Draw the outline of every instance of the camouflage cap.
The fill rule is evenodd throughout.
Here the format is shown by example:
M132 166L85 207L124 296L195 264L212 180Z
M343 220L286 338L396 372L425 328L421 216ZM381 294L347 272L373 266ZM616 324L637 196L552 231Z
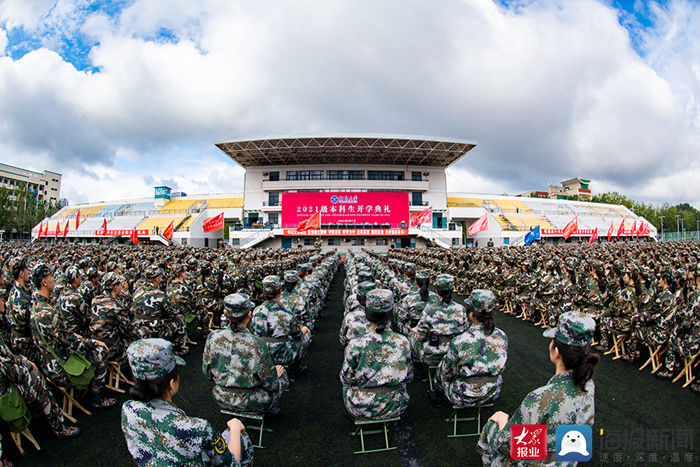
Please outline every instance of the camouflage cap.
M105 293L111 293L114 288L119 284L120 284L124 281L123 277L117 273L113 271L114 272L109 272L104 275L102 279L101 285L102 289Z
M275 291L281 289L282 285L280 277L276 275L269 275L264 277L262 281L263 291Z
M372 272L368 269L362 269L359 270L357 274L358 278L358 282L362 282L369 281L373 280L373 276Z
M77 267L75 266L69 266L66 270L64 274L64 277L71 283L80 277L80 273Z
M31 272L31 281L38 289L39 285L38 284L46 277L52 274L52 270L49 266L44 263L39 263L34 266Z
M474 289L465 301L465 305L469 307L470 311L486 313L493 313L495 306L495 297L492 291L481 289Z
M453 290L454 284L454 276L447 274L439 274L436 278L436 288L441 291L449 291Z
M297 270L287 270L285 271L284 272L284 282L293 283L298 282L299 278Z
M13 276L17 276L21 271L28 268L28 264L26 259L22 257L15 257L10 260L9 264L9 268L10 272Z
M224 311L227 316L234 318L244 317L247 313L255 307L255 305L247 294L241 293L228 294L224 299Z
M573 312L566 312L560 315L557 327L548 329L542 334L546 337L553 338L564 344L574 346L585 346L591 343L595 329L595 321L591 318L580 315Z
M365 281L358 284L357 295L362 297L366 297L369 292L373 290L378 288L378 284L376 282L372 281Z
M97 268L93 267L89 267L86 272L86 277L89 279L93 279L99 277L99 272Z
M308 263L300 263L297 267L300 272L305 273L306 273L311 269L311 265Z
M424 269L416 272L416 279L430 279L431 275L430 270Z
M394 297L393 292L387 289L375 289L368 292L366 298L366 310L379 314L390 313L394 307Z
M182 358L174 355L171 342L161 338L149 338L135 341L128 347L127 352L129 363L133 374L135 378L148 381L160 379L172 372L177 365L184 366L185 362Z
M144 274L145 279L149 280L153 280L160 276L160 269L155 265L150 265L145 269Z
M406 262L405 264L404 262L404 271L407 272L414 272L416 271L416 267L415 263L410 262Z

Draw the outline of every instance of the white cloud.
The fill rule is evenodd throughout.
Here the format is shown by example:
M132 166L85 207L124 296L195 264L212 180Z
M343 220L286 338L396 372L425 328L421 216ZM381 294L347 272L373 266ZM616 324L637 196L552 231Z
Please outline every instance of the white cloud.
M146 171L156 180L173 180L187 192L207 191L208 183L232 192L226 173L239 172L211 144L221 138L311 132L353 132L427 134L478 140L478 149L449 172L450 190L465 191L451 185L465 181L477 191L519 192L575 176L592 177L594 190L610 185L644 199L700 200L698 185L660 187L668 181L678 182L686 168L697 169L700 146L698 34L700 6L675 0L666 8L655 8L659 29L642 37L647 60L636 55L614 9L595 0L525 2L514 12L487 0L392 3L363 1L268 3L261 2L137 0L115 17L80 12L75 2L4 2L0 8L0 23L48 30L46 38L69 37L81 33L97 43L88 56L99 72L80 72L48 48L60 50L51 40L19 60L0 57L0 143L11 161L34 155L34 162L64 173L64 194L81 200L121 195L127 187L143 191ZM164 30L176 35L174 42L158 36ZM110 173L89 184L90 173ZM212 169L192 163L203 156ZM112 183L122 176L129 184ZM173 160L173 152L186 151Z

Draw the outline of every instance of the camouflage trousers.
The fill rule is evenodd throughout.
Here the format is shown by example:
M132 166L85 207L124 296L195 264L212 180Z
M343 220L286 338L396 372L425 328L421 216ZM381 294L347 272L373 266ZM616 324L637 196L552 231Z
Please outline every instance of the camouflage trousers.
M223 302L209 297L202 297L200 301L201 305L199 308L199 315L200 321L204 326L208 326L209 321L208 315L211 313L213 317L213 323L218 326L221 321L221 316L223 312Z
M12 348L13 352L17 355L21 355L31 361L36 363L41 360L40 356L39 351L36 347L31 337L15 337L12 341Z
M281 378L278 378L277 390L273 392L267 391L261 387L255 388L226 388L215 384L212 392L215 400L221 408L234 411L260 413L266 412L272 408L278 406L282 395L289 384L289 382L286 371Z
M473 407L478 404L488 403L496 400L500 395L502 383L502 375L493 381L478 383L470 383L464 380L460 377L451 382L445 381L442 371L437 371L436 379L438 387L442 388L446 397L453 405L457 405L463 407Z
M444 342L437 346L431 345L428 340L424 341L419 340L416 333L411 332L410 340L412 351L414 361L422 362L425 366L433 366L438 365L446 353L450 342Z
M186 343L187 333L185 320L183 316L176 314L176 318L172 321L160 320L146 320L138 319L134 320L134 327L139 339L154 338L163 338L172 342L176 350L182 349Z
M496 443L497 436L499 432L498 424L493 421L488 421L483 427L476 448L477 452L481 454L483 465L494 466L510 466L512 461L508 453L503 453L500 446Z
M351 417L355 419L376 420L397 417L404 413L407 408L410 397L404 386L398 386L397 389L388 393L374 393L359 387L343 386L343 398L346 411Z
M93 368L94 372L94 379L91 385L97 388L102 388L105 386L108 369L107 363L108 349L99 345L95 345L81 350L80 354L89 361ZM49 355L43 366L44 373L51 381L60 386L65 387L70 386L70 382L59 361L54 359Z
M14 387L33 413L40 413L45 416L49 426L54 431L58 431L62 426L64 422L64 416L52 393L48 388L44 376L35 368L30 363L19 365L12 365L8 370L8 377L15 382ZM3 380L2 384L3 388L2 395L10 391L9 382Z

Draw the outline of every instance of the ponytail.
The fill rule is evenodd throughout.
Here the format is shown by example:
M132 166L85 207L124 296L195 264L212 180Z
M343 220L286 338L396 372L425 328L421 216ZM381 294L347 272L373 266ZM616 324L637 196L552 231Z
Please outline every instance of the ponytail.
M426 278L424 279L416 279L416 284L420 287L419 292L421 301L426 302L428 301L429 297L429 290L430 278Z
M567 370L572 370L574 384L584 391L586 383L593 377L596 368L600 361L600 354L590 352L590 345L582 346L572 346L564 344L554 339L554 347L558 349Z
M375 331L377 334L381 334L384 332L391 317L391 313L381 313L381 314L365 309L365 316L371 323L375 323L376 327Z

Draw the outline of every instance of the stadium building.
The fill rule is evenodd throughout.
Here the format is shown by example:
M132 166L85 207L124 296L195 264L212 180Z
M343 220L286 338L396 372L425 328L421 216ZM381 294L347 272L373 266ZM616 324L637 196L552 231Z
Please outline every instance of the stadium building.
M446 248L467 245L482 247L492 243L496 246L521 245L527 232L540 225L542 242L563 242L565 226L576 219L578 228L568 241L587 241L596 229L600 241L607 241L608 231L615 238L656 237L655 228L623 206L535 197L468 194L469 186L459 186L457 192L448 193L446 169L468 154L476 145L474 141L406 136L370 135L342 135L336 136L271 137L220 141L215 145L245 170L242 193L195 195L174 192L168 187L155 187L154 197L75 205L64 208L32 229L32 238L42 241L98 242L107 241L128 242L134 230L141 243L169 243L163 235L171 225L173 243L198 247L215 247L226 244L234 248L268 247L309 248L316 244L343 251L353 247L364 247L380 251L392 248L435 246ZM471 236L466 229L484 215L487 220L487 228ZM210 221L223 217L223 229L206 231ZM422 213L421 225L412 226L411 217ZM299 230L304 223L314 223L313 228Z

